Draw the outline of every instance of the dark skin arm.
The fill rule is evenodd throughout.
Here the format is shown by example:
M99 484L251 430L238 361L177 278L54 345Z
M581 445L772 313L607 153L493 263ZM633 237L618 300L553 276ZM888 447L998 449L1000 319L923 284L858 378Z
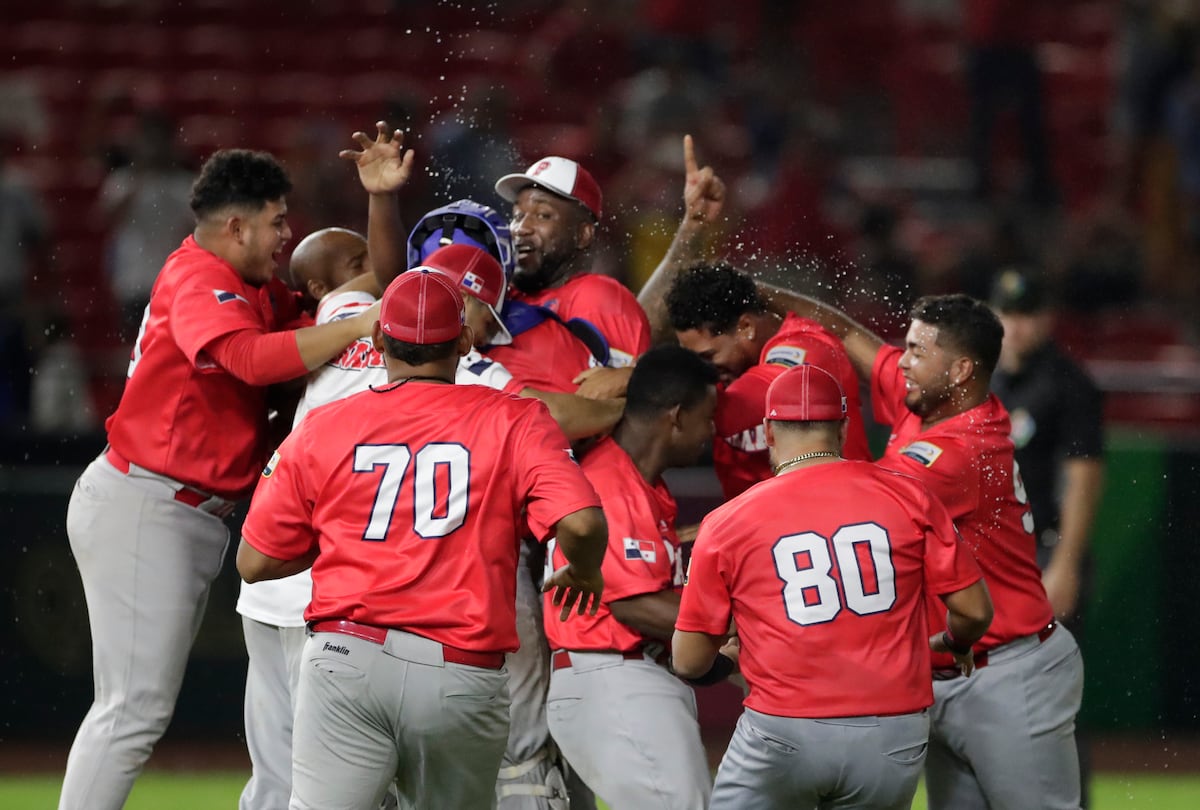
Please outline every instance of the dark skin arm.
M956 641L964 645L974 645L985 634L993 619L993 605L985 582L981 579L966 588L941 596L942 601L947 607L947 629ZM973 652L969 651L963 654L956 653L947 647L941 631L937 631L930 636L930 648L936 652L950 653L963 674L969 677L975 668Z
M675 279L682 270L703 258L706 242L711 230L711 225L718 220L725 200L725 185L710 166L698 167L691 135L685 135L683 141L685 171L684 214L671 245L658 266L639 292L638 301L647 314L651 329L651 343L656 345L677 340L666 311L665 298Z
M561 609L559 619L565 622L577 604L577 615L595 614L599 607L603 591L603 580L601 566L607 547L607 524L602 511L597 507L588 507L569 514L558 521L555 532L558 545L569 562L555 571L544 581L543 592L554 591L552 603Z
M281 560L264 554L253 547L244 538L240 541L236 560L237 570L245 582L250 583L287 577L310 568L317 557L318 547L314 546L309 553L302 557L292 560Z
M758 290L770 311L785 317L790 312L816 322L841 339L856 371L861 378L869 380L876 355L884 342L880 337L851 318L842 310L808 296L761 282L755 282Z
M353 137L361 150L348 149L339 153L340 158L355 162L364 190L369 194L368 217L368 248L375 276L381 289L385 289L395 276L407 269L407 255L406 234L401 218L396 192L406 184L411 176L414 159L413 150L403 150L403 133L397 129L389 137L386 123L380 120L376 125L377 134L373 142L365 132L354 132Z
M669 642L674 632L674 625L678 615L681 595L672 589L637 595L609 603L609 608L614 618L645 636Z

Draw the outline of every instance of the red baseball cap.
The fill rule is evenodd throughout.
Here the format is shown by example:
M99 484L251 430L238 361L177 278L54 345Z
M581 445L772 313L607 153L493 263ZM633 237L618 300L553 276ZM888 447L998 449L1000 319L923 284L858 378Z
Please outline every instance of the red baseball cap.
M458 288L442 273L423 267L419 267L402 273L393 280L383 294L380 312L380 325L383 332L394 339L413 344L424 345L444 343L457 338L461 333L465 316L464 302Z
M576 162L563 157L549 156L534 163L523 173L506 175L496 182L495 190L505 201L514 202L521 190L534 185L544 188L553 193L579 203L588 210L597 222L602 218L602 194L598 184L590 173Z
M822 368L809 364L804 364L789 369L774 380L769 387L766 396L766 419L780 421L839 421L847 416L847 400L841 387L835 378Z
M438 249L427 256L421 263L421 267L436 270L448 277L464 291L488 306L500 327L498 332L491 341L492 345L508 345L513 340L500 315L503 305L507 283L503 268L491 254L477 247L458 242Z

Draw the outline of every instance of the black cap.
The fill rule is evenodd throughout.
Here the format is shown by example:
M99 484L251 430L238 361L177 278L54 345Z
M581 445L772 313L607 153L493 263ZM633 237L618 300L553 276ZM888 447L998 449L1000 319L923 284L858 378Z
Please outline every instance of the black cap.
M989 302L991 307L1002 313L1032 314L1047 308L1050 302L1046 286L1042 280L1029 272L1016 268L1009 268L1000 272L993 281Z

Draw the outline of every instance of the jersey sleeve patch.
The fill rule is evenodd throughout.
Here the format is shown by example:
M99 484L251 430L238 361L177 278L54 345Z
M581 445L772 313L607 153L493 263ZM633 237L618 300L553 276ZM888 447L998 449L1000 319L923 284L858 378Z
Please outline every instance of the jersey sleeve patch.
M218 303L223 304L238 301L249 304L246 298L237 293L229 291L213 289L213 293Z
M656 547L653 541L639 539L627 537L623 539L624 547L624 555L626 560L640 560L647 563L656 563L657 555Z
M919 441L911 444L900 450L900 454L916 461L926 467L931 467L943 453L943 449L929 442L923 441Z
M774 347L768 350L763 362L767 364L772 364L789 367L805 364L806 350L795 346L784 345Z
M267 463L262 472L262 477L267 478L271 477L281 457L279 452L275 451Z

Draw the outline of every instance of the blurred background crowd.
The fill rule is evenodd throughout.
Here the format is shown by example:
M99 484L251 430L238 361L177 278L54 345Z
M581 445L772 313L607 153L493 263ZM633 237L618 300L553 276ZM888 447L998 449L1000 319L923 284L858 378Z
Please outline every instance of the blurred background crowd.
M297 187L289 199L294 239L325 225L365 229L366 202L351 168L335 155L379 118L405 130L424 172L402 201L410 218L438 203L466 196L504 208L490 187L496 178L549 153L579 159L602 183L607 213L597 267L638 289L667 247L679 215L682 181L680 135L694 134L701 157L727 180L731 198L720 250L745 269L835 301L889 337L899 336L908 303L919 294L962 290L984 297L997 270L1018 263L1043 274L1060 300L1059 338L1109 391L1109 419L1180 426L1200 424L1200 61L1200 3L1183 0L842 0L836 3L789 0L506 0L489 3L372 0L350 3L309 0L46 0L4 6L0 31L0 412L7 436L96 430L120 395L128 352L161 261L190 230L189 187L195 168L215 148L237 146L271 150L284 161Z

